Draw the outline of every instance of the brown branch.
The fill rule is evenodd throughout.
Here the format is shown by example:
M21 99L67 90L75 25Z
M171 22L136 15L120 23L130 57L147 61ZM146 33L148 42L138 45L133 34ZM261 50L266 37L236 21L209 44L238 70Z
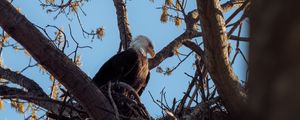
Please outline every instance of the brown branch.
M59 80L70 92L78 99L80 103L88 112L90 116L94 119L115 119L115 117L112 113L107 111L113 111L111 106L109 102L99 89L95 85L90 82L90 78L83 72L65 55L50 42L38 29L34 27L32 23L25 18L22 14L18 13L14 7L6 0L0 0L0 26L13 38L18 42L31 54L34 59L38 62L47 70Z
M11 82L19 85L27 89L29 92L34 93L39 96L44 97L42 96L47 96L47 95L43 90L37 83L23 75L16 72L14 72L8 69L3 69L5 68L0 67L0 78L1 78L11 81Z
M53 113L58 115L59 114L61 110L62 102L58 101L52 99L47 96L41 96L33 94L29 92L26 92L20 89L3 86L0 85L0 95L2 96L1 99L9 99L16 98L28 101L33 103ZM74 107L70 105L66 105L65 104L66 108L63 113L64 116L77 116L80 114L77 112L82 112L81 110Z
M173 56L176 50L180 48L185 41L189 41L193 38L201 36L202 35L197 32L197 23L199 20L199 15L196 10L192 10L185 16L184 20L186 24L186 31L180 35L171 42L161 50L157 53L155 57L151 59L149 59L149 68L152 69L159 65L159 64L167 58Z
M222 11L223 12L227 12L238 6L239 6L243 4L245 0L231 0L221 5Z
M189 48L194 51L197 55L201 57L202 59L205 58L204 53L204 51L199 47L201 46L199 46L195 43L191 41L187 41L183 42L183 45Z
M131 43L132 37L128 21L126 5L125 6L125 1L123 0L113 0L116 10L116 12L118 23L118 28L119 28L121 44L122 44L124 50L126 50L129 46L130 41Z
M183 59L180 59L181 58L177 55L179 59L179 64L178 62L177 65L171 69L168 69L163 73L169 75L175 70L188 58L189 58L189 56L194 52L192 51L190 52L186 55L185 56Z
M241 17L234 25L227 34L227 36L229 36L230 37L233 33L238 27L238 25L239 27L246 18L246 14L243 14Z
M203 0L197 0L197 5L200 16L201 27L203 32L203 37L205 49L205 60L206 66L217 88L219 94L223 101L226 108L232 117L238 119L242 113L242 109L244 105L245 107L246 96L245 92L242 87L229 62L227 46L228 46L227 40L226 29L224 19L222 15L221 8L219 0L213 0L209 1Z
M11 70L0 67L0 78L2 78L8 80L25 88L29 91L27 92L26 92L20 89L5 87L7 86L0 86L0 95L4 97L5 98L18 98L29 101L38 105L58 115L61 107L61 102L52 99L48 97L46 93L43 90L37 83L23 75L19 73L11 71ZM70 110L74 108L75 107L70 107L71 105L67 106L68 108L64 111L63 115L65 115L69 116L70 114L73 116L78 116L78 112Z
M113 99L112 95L111 86L111 81L109 81L108 84L108 88L107 93L108 91L108 97L110 101L112 104L115 114L117 120L120 120L119 115L118 109L116 104Z
M159 65L162 61L169 57L172 57L174 54L175 50L176 50L181 47L182 43L186 41L188 41L195 37L197 37L197 36L196 32L192 31L186 31L176 38L165 47L157 53L155 57L151 59L149 59L149 68L152 69Z
M212 99L208 101L202 101L201 103L197 104L192 112L192 113L189 114L182 117L184 120L190 120L199 119L199 115L201 115L201 112L205 111L205 110L209 105L217 102L219 98L215 98L213 99Z
M195 85L197 81L197 77L199 76L198 72L196 71L194 75L195 76L191 76L192 78L192 80L188 87L187 92L186 90L185 94L178 105L175 111L176 116L177 115L180 115L181 117L182 111L184 108L184 106L189 95L191 91Z
M232 15L231 13L231 17L230 15L229 17L225 22L226 26L239 12L241 12L248 4L249 0L246 0L241 7L239 7Z
M245 42L249 42L249 38L247 37L243 37L232 35L230 35L229 38L229 40L241 41ZM198 37L203 36L203 33L202 32L198 32L196 36Z
M240 41L249 42L249 38L247 37L241 37L233 35L231 35L230 37L229 35L229 40L233 40Z
M199 81L198 81L196 86L199 90L201 92L199 92L201 96L202 101L206 101L207 99L206 95L207 96L206 94L205 96L205 88L208 89L209 89L207 85L207 82L206 82L208 74L207 68L205 66L205 60L203 59L196 59L195 63L196 67L196 71L198 72L199 76Z

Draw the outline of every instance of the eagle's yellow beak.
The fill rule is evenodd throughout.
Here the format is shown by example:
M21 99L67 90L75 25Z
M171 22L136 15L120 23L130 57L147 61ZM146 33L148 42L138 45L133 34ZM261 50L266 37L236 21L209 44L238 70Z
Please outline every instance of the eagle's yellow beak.
M148 51L152 58L154 58L156 54L155 53L154 49L149 49Z

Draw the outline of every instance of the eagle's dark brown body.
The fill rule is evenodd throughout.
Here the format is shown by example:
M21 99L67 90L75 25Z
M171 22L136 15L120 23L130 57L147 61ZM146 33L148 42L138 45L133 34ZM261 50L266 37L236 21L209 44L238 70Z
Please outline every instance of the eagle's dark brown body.
M149 74L148 63L146 56L140 55L142 54L138 52L132 48L129 49L124 51L120 53L115 55L111 58L102 66L93 79L93 82L99 87L106 84L109 81L115 82L117 81L121 81L126 83L132 86L138 93L140 96L143 91L145 87L148 82L150 73Z

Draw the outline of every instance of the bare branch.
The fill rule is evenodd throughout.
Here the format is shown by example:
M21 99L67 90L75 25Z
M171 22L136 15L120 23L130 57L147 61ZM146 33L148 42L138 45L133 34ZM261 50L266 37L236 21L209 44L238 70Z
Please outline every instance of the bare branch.
M235 40L240 41L249 42L250 41L249 38L245 37L241 37L233 35L231 35L230 37L229 35L229 40Z
M172 57L174 54L175 50L176 50L181 47L182 43L186 41L188 41L195 37L197 37L196 33L192 31L190 32L186 31L176 38L165 47L157 53L155 57L151 59L149 59L149 68L152 69L159 65L162 61L169 57Z
M62 102L58 101L52 99L47 96L41 96L26 92L20 89L7 87L8 86L1 86L0 84L0 95L2 96L1 99L9 99L16 98L28 101L33 103L37 105L46 109L47 110L56 114L59 114L61 109L60 109L62 105ZM70 105L66 105L66 108L64 112L63 111L63 115L68 116L77 116L80 114L77 112L81 112L84 113L82 111Z
M14 72L8 69L3 69L5 68L0 67L0 78L1 78L11 81L11 82L19 85L27 89L28 91L33 93L37 95L43 97L48 95L43 91L43 90L37 83L23 75L16 72Z
M202 58L205 58L204 53L204 51L199 47L201 46L199 46L195 43L191 41L187 41L183 42L183 45L191 49L192 50Z
M107 89L108 93L108 96L110 100L110 102L111 102L114 109L115 115L117 120L121 119L119 118L119 114L117 106L113 99L111 91L111 81L109 81L108 84L108 91Z
M229 40L241 41L245 42L249 42L250 41L248 37L243 37L232 35L230 35L229 38ZM202 32L198 32L196 36L201 37L199 36L203 36L203 33Z
M191 40L193 38L201 36L202 35L197 32L197 23L199 20L199 15L197 11L198 10L193 10L189 12L188 15L185 16L184 20L186 24L186 28L187 28L185 32L180 35L171 42L165 47L156 54L155 58L149 59L149 68L152 69L159 65L162 61L169 57L172 57L177 49L180 48L183 42Z
M226 26L240 11L242 11L248 4L249 0L246 0L241 7L240 7L232 14L231 15L225 22Z
M230 37L236 29L237 27L238 29L238 25L239 27L242 23L244 19L245 21L246 17L246 14L243 14L240 19L236 22L227 34L227 36L229 36Z
M118 22L118 26L120 34L120 39L124 50L126 50L129 46L130 41L131 43L132 37L128 21L126 5L125 6L125 1L123 0L113 0L114 2L114 6L115 4L117 18Z
M199 75L197 71L196 71L194 75L195 76L191 76L192 78L192 80L188 87L186 92L185 93L185 94L180 102L177 107L175 111L175 113L176 115L181 114L183 109L184 109L184 106L189 95L192 89L195 85L197 80L197 78Z
M221 5L222 8L222 12L227 12L231 10L236 7L241 6L244 2L246 0L231 0Z
M213 103L216 103L217 102L219 98L215 98L208 101L203 101L194 108L193 112L188 115L183 116L182 118L186 120L191 120L198 119L199 117L200 114L201 116L201 112L205 111L205 108L208 108L206 107Z

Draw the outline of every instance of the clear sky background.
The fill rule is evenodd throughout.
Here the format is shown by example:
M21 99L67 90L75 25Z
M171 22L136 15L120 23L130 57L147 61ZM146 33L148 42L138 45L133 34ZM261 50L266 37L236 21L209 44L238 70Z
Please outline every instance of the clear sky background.
M67 35L67 39L71 41L68 29L68 24L72 25L72 31L75 38L80 44L82 46L90 46L94 49L80 49L79 53L82 59L82 64L81 68L88 76L93 77L104 62L106 61L117 52L119 45L119 34L115 9L112 0L91 0L82 7L87 16L85 16L79 12L84 29L88 31L93 30L102 26L105 28L105 35L102 40L95 38L92 43L90 38L84 38L77 20L73 13L68 16L72 19L68 20L64 15L60 15L55 21L53 18L56 14L55 13L47 14L46 10L42 10L37 0L14 0L13 5L21 8L21 13L25 15L31 22L42 27L49 25L54 25L59 27L63 27ZM153 3L148 0L127 0L128 17L133 37L140 35L146 35L152 40L156 52L160 51L165 46L185 30L185 26L183 23L180 27L176 27L173 22L170 21L164 24L160 22L161 9L157 9L157 7L161 7L165 0L157 0ZM182 97L187 88L190 78L183 73L194 74L194 70L192 64L194 61L194 55L192 55L169 76L156 72L156 68L151 70L151 77L148 86L141 97L142 101L152 116L157 117L161 115L161 110L152 100L147 91L151 92L155 99L160 99L160 91L165 87L167 100L170 105L174 97L178 100ZM29 59L22 50L17 52L12 49L4 49L2 56L5 66L15 71L20 70L27 66ZM41 72L37 67L34 68L30 68L23 73L23 74L39 83L48 94L50 91L51 82L48 75ZM24 119L24 115L15 112L15 110L10 107L10 102L5 100L5 109L0 111L0 120L15 120ZM247 65L239 54L233 67L240 80L246 80L246 71ZM177 57L176 56L167 59L159 65L163 68L176 66L179 61ZM197 8L195 1L188 0L187 11ZM246 55L248 55L247 50L248 44L244 42L241 42L241 48ZM183 46L179 50L179 52L187 54L191 51ZM70 42L70 46L66 53L70 53L75 48L74 43ZM248 36L247 25L245 25L241 36ZM233 57L236 42L230 41L233 51L230 57ZM233 10L224 15L226 19L234 10ZM49 29L50 35L54 36L54 32L53 29ZM197 42L202 42L202 38L196 38ZM14 40L10 39L9 42L14 44ZM25 116L29 116L30 113L26 113Z

